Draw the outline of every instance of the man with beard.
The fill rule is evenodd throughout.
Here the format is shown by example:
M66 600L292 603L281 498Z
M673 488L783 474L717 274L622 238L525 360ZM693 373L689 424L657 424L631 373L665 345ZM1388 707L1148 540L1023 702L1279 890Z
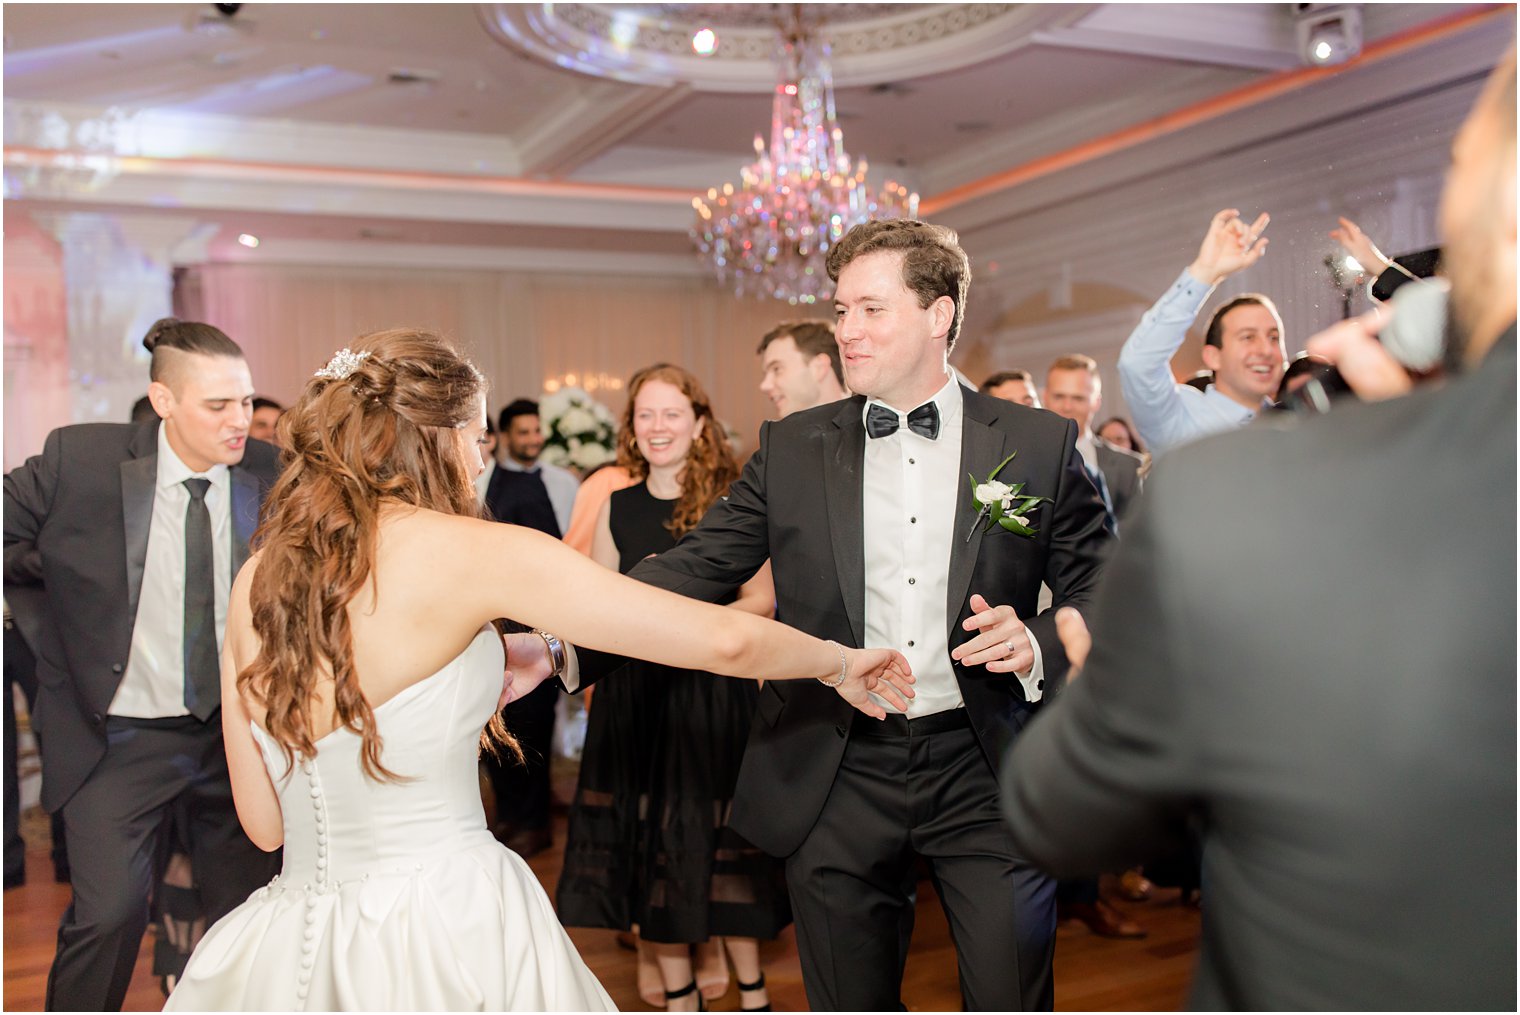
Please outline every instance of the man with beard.
M1019 738L1004 767L1003 806L1020 852L1063 877L1091 873L1152 855L1195 827L1202 835L1207 914L1192 1006L1208 1010L1513 1010L1516 999L1516 579L1516 73L1511 48L1457 137L1439 214L1453 299L1452 379L1409 393L1409 375L1373 340L1386 311L1341 323L1310 342L1309 350L1333 359L1359 396L1382 399L1199 443L1173 456L1113 559L1094 608L1092 650L1084 674ZM1080 619L1068 610L1060 620L1073 662L1080 653ZM1227 236L1238 255L1250 240ZM1458 876L1432 877L1432 862Z

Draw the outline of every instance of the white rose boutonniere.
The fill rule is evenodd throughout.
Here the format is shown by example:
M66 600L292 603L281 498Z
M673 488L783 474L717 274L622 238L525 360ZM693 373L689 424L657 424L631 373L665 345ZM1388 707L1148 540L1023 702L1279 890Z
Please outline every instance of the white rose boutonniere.
M979 512L967 537L968 542L977 525L985 517L988 531L996 524L1011 532L1028 537L1035 536L1036 530L1032 527L1030 516L1037 505L1050 498L1026 494L1024 483L1008 484L995 480L998 473L1017 455L1015 451L994 469L984 481L978 482L976 478L968 474L972 488L972 499Z

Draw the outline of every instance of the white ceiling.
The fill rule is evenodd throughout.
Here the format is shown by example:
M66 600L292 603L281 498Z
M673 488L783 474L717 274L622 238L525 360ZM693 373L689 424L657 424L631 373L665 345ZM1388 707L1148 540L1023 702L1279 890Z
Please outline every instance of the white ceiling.
M442 262L490 263L490 251L589 251L649 267L695 266L686 236L692 193L737 177L757 132L768 131L768 94L714 89L709 81L633 84L563 69L493 36L486 25L499 15L527 22L566 7L640 18L670 33L715 24L722 39L765 30L770 5L246 4L230 19L206 4L9 4L4 5L5 196L43 211L98 210L120 215L165 215L187 224L178 259L387 260L435 248ZM959 5L837 4L807 7L823 32L882 40L867 64L836 48L838 78L871 81L837 88L839 118L850 153L870 159L874 179L898 178L953 215L950 189L987 180L998 200L1013 199L1023 184L997 185L997 174L1095 146L1077 165L1100 163L1122 173L1126 149L1102 146L1179 112L1205 123L1209 103L1240 103L1245 88L1292 79L1287 102L1314 116L1336 84L1300 72L1290 4L983 4L957 50L887 42L885 24L952 16ZM1397 102L1401 91L1473 74L1496 34L1515 36L1512 6L1371 3L1362 9L1367 47L1379 66L1346 73L1362 83L1357 103ZM1251 117L1233 117L1219 145L1249 143ZM245 230L266 240L248 253L230 241ZM994 216L983 199L974 205L978 219Z

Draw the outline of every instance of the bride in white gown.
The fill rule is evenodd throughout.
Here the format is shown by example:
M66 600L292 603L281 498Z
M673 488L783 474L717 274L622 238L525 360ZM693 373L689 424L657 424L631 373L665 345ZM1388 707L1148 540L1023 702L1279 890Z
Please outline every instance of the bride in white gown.
M677 597L618 576L538 532L477 519L473 485L485 423L485 380L446 343L427 332L387 331L364 337L321 370L279 427L293 458L270 496L257 552L233 584L223 655L223 722L235 800L243 828L262 849L284 847L283 872L207 932L165 1008L175 1010L611 1010L611 1000L577 954L529 867L487 832L476 771L482 729L515 750L496 717L501 702L526 693L557 670L554 637L498 634L491 621L502 616L555 631L569 641L668 664L750 678L826 680L860 710L881 717L868 690L904 706L912 677L895 651L845 649L749 614Z

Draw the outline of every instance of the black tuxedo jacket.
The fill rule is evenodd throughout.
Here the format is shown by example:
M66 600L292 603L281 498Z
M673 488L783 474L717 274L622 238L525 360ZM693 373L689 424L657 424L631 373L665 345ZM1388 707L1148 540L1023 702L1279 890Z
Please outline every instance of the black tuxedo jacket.
M53 430L40 453L4 477L4 573L6 585L42 585L46 594L46 609L30 612L38 664L39 693L34 718L43 751L43 805L51 812L64 805L100 761L106 750L105 716L126 669L145 564L156 480L158 422L147 424L81 424ZM241 464L230 469L232 500L232 574L246 562L262 499L278 474L275 448L250 438Z
M720 601L751 577L768 558L772 561L779 620L820 638L860 647L864 638L863 425L863 397L857 396L762 425L759 450L749 459L741 478L676 547L637 565L631 576L695 598ZM1104 509L1075 449L1076 425L1058 416L962 389L965 402L960 474L982 480L1014 451L1019 453L997 478L1027 484L1026 492L1053 498L1038 508L1033 539L977 522L967 480L960 480L948 585L949 647L971 637L961 629L973 592L1014 607L1041 644L1047 695L1063 681L1067 662L1054 629L1053 611L1036 616L1041 581L1054 591L1054 606L1086 604L1094 585L1105 540ZM855 712L835 691L816 681L766 682L739 777L731 826L762 849L781 857L794 852L818 818L843 754ZM1034 709L1014 675L952 664L977 738L993 770Z
M1516 997L1516 358L1513 326L1480 370L1393 400L1341 405L1322 418L1287 414L1171 452L1113 556L1092 615L1093 647L1086 671L1020 738L1003 779L1006 812L1021 853L1060 876L1094 875L1146 859L1201 829L1208 914L1190 1006L1204 1010L1514 1010Z

